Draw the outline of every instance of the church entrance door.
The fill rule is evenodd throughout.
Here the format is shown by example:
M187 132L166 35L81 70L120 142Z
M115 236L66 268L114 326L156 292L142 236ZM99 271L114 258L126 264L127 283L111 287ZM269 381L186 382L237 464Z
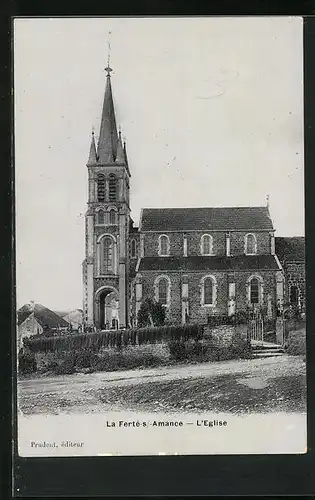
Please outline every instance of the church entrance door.
M98 301L98 318L99 328L102 330L118 329L119 325L118 320L118 313L119 307L118 296L117 292L110 289L105 289L99 294Z

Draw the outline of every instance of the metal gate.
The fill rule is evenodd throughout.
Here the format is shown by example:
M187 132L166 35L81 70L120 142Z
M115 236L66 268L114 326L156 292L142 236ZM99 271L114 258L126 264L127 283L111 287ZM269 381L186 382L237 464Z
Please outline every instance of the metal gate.
M248 326L248 330L247 334L249 343L250 342L259 343L263 343L264 339L264 323L262 315L259 311L255 310L249 313Z

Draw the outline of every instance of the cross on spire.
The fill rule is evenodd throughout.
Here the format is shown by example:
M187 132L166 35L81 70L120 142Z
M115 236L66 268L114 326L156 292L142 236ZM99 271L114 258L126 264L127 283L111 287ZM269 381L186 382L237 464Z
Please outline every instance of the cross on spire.
M109 65L109 63L105 69L106 73L107 71L107 76L110 77L110 72L112 72L113 71L111 67Z
M107 40L108 48L108 52L107 67L105 69L106 73L107 71L107 76L110 77L110 72L113 71L111 67L110 66L110 60L111 50L110 39L111 31L109 31L108 34L108 42Z

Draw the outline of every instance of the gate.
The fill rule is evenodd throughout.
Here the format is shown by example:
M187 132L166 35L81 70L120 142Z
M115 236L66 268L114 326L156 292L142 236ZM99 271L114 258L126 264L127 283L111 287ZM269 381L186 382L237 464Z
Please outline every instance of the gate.
M248 343L254 342L255 343L263 343L264 339L264 323L262 315L258 310L254 310L249 313L248 325L247 332L247 337Z

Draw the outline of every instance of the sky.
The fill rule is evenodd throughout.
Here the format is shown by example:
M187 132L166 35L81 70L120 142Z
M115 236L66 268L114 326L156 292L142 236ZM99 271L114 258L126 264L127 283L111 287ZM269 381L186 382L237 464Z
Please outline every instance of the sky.
M82 264L85 246L84 215L87 208L87 163L92 126L98 136L105 85L105 69L109 50L116 119L126 140L131 177L131 216L138 225L141 207L263 206L269 194L270 210L277 236L304 236L303 64L303 23L300 17L203 17L195 18L56 18L16 19L14 29L15 165L17 301L18 307L32 300L53 309L67 310L82 307Z

